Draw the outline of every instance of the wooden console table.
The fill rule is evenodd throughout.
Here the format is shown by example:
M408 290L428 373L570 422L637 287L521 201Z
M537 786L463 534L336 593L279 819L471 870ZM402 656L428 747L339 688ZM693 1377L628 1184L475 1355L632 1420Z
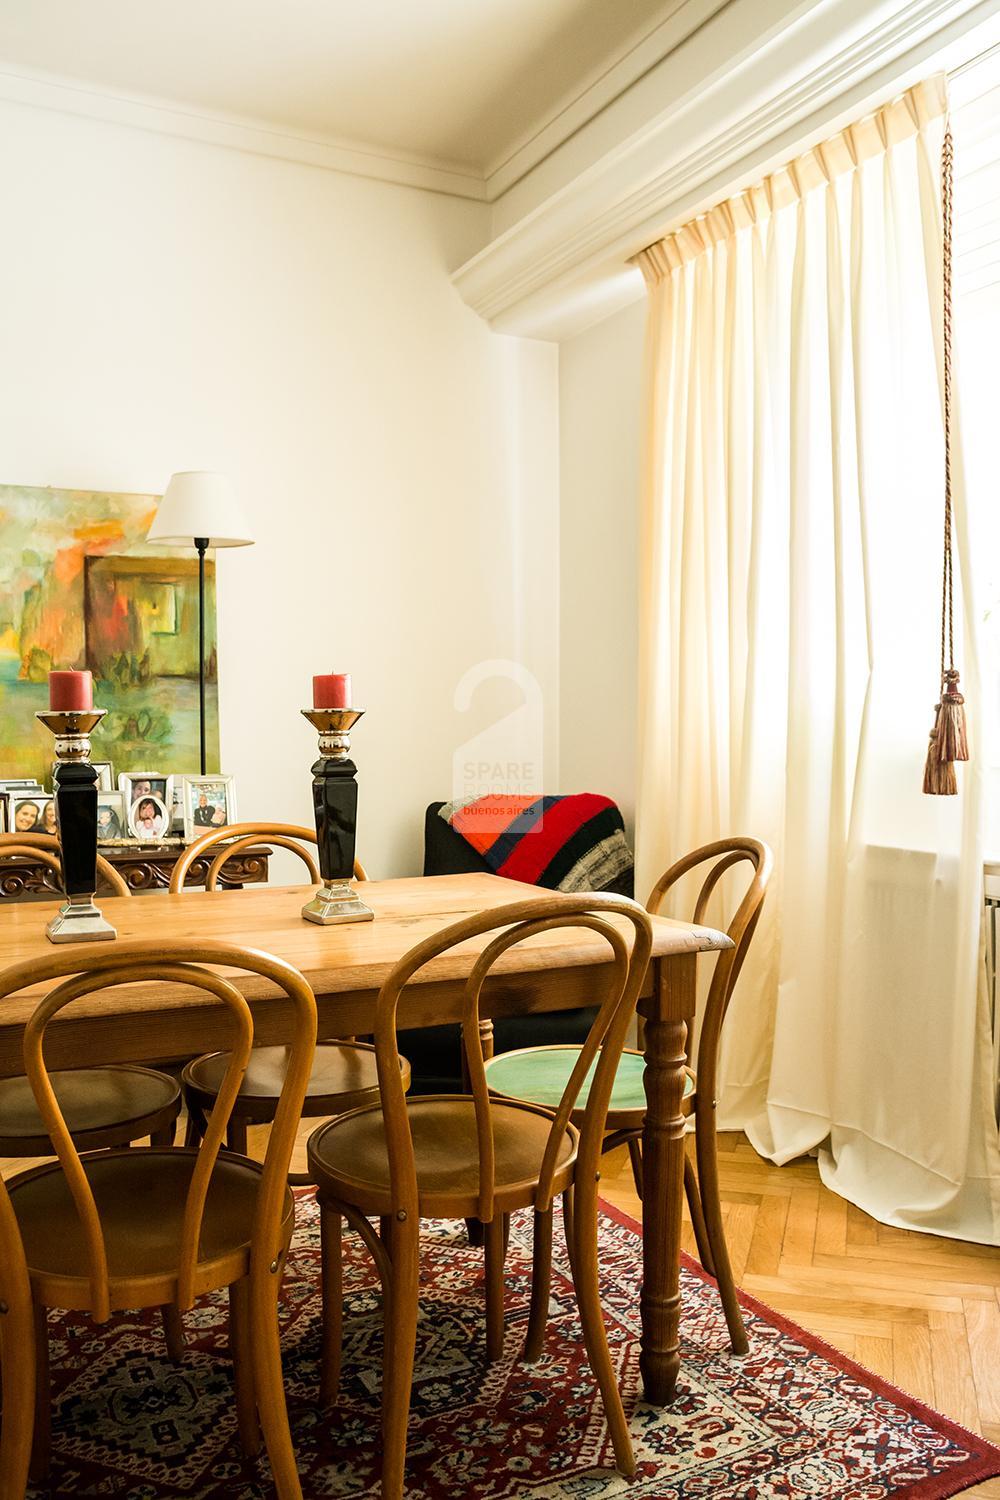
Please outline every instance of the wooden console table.
M100 852L121 874L134 894L167 890L173 868L183 851L183 846L149 846L140 847L101 847ZM16 900L49 899L62 894L55 871L38 861L18 856L0 861L0 904ZM220 874L220 886L225 889L239 889L248 884L263 884L267 882L271 849L263 845L244 850L227 861ZM212 858L218 850L213 849L206 857L195 860L185 878L185 888L203 886Z

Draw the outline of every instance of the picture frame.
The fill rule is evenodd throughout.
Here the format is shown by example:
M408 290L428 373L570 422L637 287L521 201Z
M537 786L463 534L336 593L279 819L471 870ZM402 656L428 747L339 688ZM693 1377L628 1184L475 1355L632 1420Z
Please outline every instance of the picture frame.
M91 760L91 764L98 772L97 788L99 792L111 792L115 790L115 783L112 762L108 761L97 761Z
M31 788L21 788L5 792L6 810L6 831L13 833L45 834L54 837L57 833L55 818L55 805L53 796L43 790L35 791ZM28 809L33 811L28 821Z
M184 827L184 783L188 776L192 776L197 773L175 773L171 779L171 791L172 795L171 806L171 829L173 833L183 837Z
M201 776L186 776L182 777L184 825L184 837L187 842L192 842L210 829L227 826L237 821L235 779L231 774L218 773Z
M120 844L129 839L129 834L125 811L124 796L120 790L103 790L98 788L97 833L98 844Z
M171 816L169 803L156 792L140 792L126 809L127 828L132 837L141 843L159 844L169 836Z
M159 771L134 771L120 773L118 777L118 789L124 796L124 807L127 823L132 808L139 797L145 795L154 795L169 809L172 803L174 777L170 774Z
M42 796L46 795L44 787L32 778L0 778L0 833L14 832L12 798L19 795L22 797L32 795Z

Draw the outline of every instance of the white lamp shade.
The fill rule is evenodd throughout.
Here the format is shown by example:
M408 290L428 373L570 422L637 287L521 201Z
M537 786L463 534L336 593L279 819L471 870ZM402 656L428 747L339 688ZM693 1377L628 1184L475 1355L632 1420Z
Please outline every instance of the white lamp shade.
M245 516L235 496L231 482L226 475L208 471L177 472L171 477L147 536L147 542L176 546L194 546L194 538L205 538L210 548L250 545L253 541Z

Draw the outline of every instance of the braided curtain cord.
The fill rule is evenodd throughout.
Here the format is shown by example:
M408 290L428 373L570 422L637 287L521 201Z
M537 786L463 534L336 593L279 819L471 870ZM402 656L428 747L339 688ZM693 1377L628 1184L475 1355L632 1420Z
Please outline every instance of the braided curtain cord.
M952 274L953 248L953 143L950 126L946 123L942 152L943 266L943 392L945 505L944 512L940 663L940 696L930 737L924 774L923 792L932 795L956 795L958 789L955 762L969 759L964 699L959 689L959 674L954 663L951 439L952 427Z

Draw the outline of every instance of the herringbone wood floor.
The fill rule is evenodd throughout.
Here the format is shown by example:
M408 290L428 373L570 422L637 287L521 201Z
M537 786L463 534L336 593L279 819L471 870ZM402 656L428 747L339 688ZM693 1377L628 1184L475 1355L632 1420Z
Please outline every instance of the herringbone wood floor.
M737 1282L756 1297L942 1413L1000 1444L1000 1254L994 1249L885 1227L822 1186L815 1162L808 1158L779 1168L759 1157L742 1134L720 1135L721 1181L728 1242ZM624 1148L605 1157L601 1195L638 1219L642 1215ZM990 1480L962 1493L983 1500L1000 1500L1000 1479ZM685 1250L697 1254L690 1223L685 1215Z

